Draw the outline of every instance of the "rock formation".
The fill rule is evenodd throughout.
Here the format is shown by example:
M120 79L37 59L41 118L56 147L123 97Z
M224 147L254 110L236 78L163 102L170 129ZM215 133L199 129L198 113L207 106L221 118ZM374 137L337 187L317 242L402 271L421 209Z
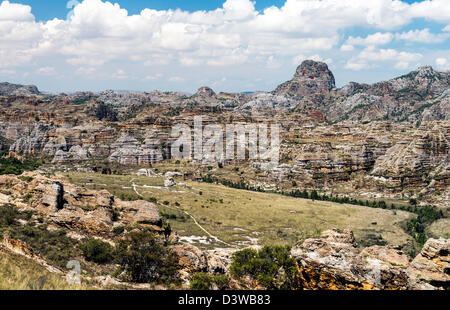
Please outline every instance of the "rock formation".
M274 93L281 94L285 93L297 96L306 96L316 94L326 94L335 88L335 79L332 73L328 68L327 64L322 62L317 62L310 60L305 60L297 69L293 79L278 86Z
M447 288L450 282L449 271L449 240L442 239L438 240L430 239L424 247L421 253L415 258L411 264L407 256L400 250L387 246L375 246L367 248L360 252L351 231L328 230L322 233L321 238L307 239L301 246L292 248L292 256L297 259L300 273L300 284L302 289L327 290L354 290L393 289L401 290L408 289L440 289Z
M19 95L23 95L27 96L34 95L39 95L40 93L37 87L33 85L26 85L12 84L5 82L4 83L0 83L0 96Z

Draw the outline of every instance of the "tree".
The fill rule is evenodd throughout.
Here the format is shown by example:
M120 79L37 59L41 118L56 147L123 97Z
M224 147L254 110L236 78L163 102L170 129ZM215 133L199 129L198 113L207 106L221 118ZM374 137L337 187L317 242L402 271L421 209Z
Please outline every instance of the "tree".
M280 246L266 246L259 251L251 249L244 249L233 254L233 261L230 270L231 275L239 279L245 276L249 276L258 281L258 284L270 289L294 289L298 288L298 272L295 259L290 256L290 247Z
M124 239L119 241L116 254L118 262L127 273L131 281L139 283L148 283L155 282L160 283L177 282L178 278L178 271L179 267L177 254L168 248L164 246L162 242L152 233L147 231L136 231L131 233Z
M81 245L81 249L86 260L95 262L96 263L101 264L109 262L113 259L113 247L108 243L92 238L87 242Z

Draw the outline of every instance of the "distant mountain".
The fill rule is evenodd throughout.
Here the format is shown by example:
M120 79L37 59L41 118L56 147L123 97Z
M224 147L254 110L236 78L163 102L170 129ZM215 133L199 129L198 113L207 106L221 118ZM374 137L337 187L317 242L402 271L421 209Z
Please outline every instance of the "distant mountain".
M37 95L41 94L37 87L33 85L28 85L12 84L5 82L4 83L0 83L0 96L17 95L23 95L27 96L32 95Z
M314 60L306 60L298 67L292 80L286 82L278 86L274 93L277 94L285 94L305 96L316 94L326 94L336 87L335 84L335 79L333 74L329 69L326 63L313 61Z

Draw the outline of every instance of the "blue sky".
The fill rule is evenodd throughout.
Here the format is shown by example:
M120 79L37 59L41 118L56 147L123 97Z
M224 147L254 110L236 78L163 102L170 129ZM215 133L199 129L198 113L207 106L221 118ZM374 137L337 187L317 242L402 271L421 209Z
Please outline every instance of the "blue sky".
M193 12L199 10L213 10L221 7L225 0L124 0L112 1L119 3L121 7L127 9L130 14L139 14L144 8L150 8L158 10L179 9ZM38 20L47 20L55 18L65 18L67 14L67 0L18 0L13 2L29 5L34 9L32 11ZM267 7L272 6L280 7L284 4L285 0L257 0L255 7L258 10L262 10ZM407 2L415 2L410 0Z
M118 89L147 90L157 89L193 92L201 86L208 85L219 91L273 90L279 83L291 78L297 66L305 59L326 61L335 74L338 86L342 86L350 81L373 82L401 75L424 65L430 65L439 70L450 70L450 7L447 0L415 1L373 0L369 1L349 0L233 0L188 1L184 0L133 0L121 1L91 0L78 1L54 0L0 0L0 81L35 84L44 90L55 92L64 91Z

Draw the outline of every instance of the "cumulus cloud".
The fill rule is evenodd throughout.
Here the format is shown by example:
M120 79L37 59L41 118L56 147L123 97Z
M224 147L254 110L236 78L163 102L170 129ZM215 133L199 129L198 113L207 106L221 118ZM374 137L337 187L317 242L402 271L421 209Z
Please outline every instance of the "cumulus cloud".
M347 69L354 70L358 71L364 69L368 69L374 67L376 63L389 62L395 62L394 68L399 70L403 70L410 67L412 63L419 61L423 56L422 54L418 53L413 53L402 51L398 51L394 49L380 49L373 46L369 46L361 51L357 56L351 59L347 62L345 66Z
M344 65L345 69L356 71L364 70L365 69L369 69L373 67L367 63L367 61L356 59L351 59Z
M416 18L422 18L443 24L450 25L450 7L447 0L434 0L411 4L398 0L345 1L329 0L288 0L280 7L272 6L260 12L256 10L254 0L226 0L221 8L209 11L155 10L147 7L138 14L131 15L117 3L99 0L71 1L73 10L67 20L55 19L43 22L36 21L29 5L15 4L10 1L0 2L0 69L7 69L34 64L42 68L56 65L49 63L47 59L59 59L58 64L65 63L78 74L93 75L102 67L117 60L121 63L139 63L140 67L179 66L187 69L197 66L223 67L246 64L254 64L275 69L280 68L282 63L294 61L296 66L303 58L298 55L323 55L323 61L331 61L332 51L341 50L350 58L342 61L347 69L358 70L373 68L374 62L391 61L401 68L418 60L422 55L388 49L376 49L395 40L407 42L438 43L447 38L444 34L433 34L428 29L397 32ZM343 41L345 29L362 27L373 33L365 37L353 36ZM115 78L129 78L129 74L121 74L114 68ZM450 31L448 25L443 31Z
M355 49L353 45L345 44L343 44L340 49L340 51L346 52L353 51Z
M167 80L170 82L174 82L176 83L180 82L184 82L185 80L184 78L177 76L173 76L175 77L171 77Z
M365 38L358 37L354 37L350 36L346 43L349 45L360 45L367 46L380 45L384 45L390 43L394 37L395 36L391 33L385 33L377 32L377 33L369 35Z
M113 73L111 77L114 79L120 79L118 80L127 79L128 77L128 76L126 72L122 69L118 69L117 71Z
M38 75L49 76L53 76L57 74L55 68L51 67L43 67L38 69L37 68L36 72Z
M450 63L447 58L441 57L440 58L436 58L435 62L438 68L438 69L445 70L449 70L450 68Z
M0 71L0 75L12 75L16 73L16 71L14 70L5 69L1 69Z
M429 43L441 43L445 41L446 39L450 38L450 34L436 34L430 33L429 29L427 28L426 28L422 30L409 30L411 31L396 34L396 39L401 40L412 42Z

